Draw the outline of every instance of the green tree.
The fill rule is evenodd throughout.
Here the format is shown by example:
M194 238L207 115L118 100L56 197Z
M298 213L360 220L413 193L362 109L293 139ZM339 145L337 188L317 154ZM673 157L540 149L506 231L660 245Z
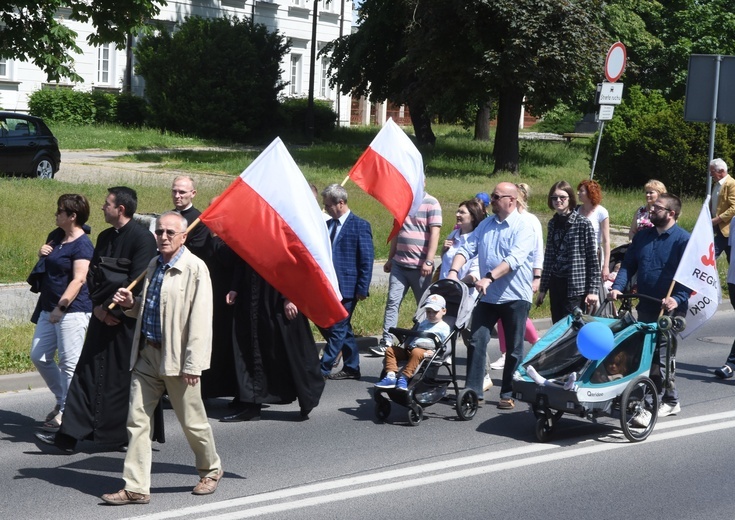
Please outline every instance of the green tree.
M493 98L497 100L498 125L495 137L495 171L517 171L519 159L518 126L524 95L530 105L539 111L560 101L571 101L592 90L592 70L601 70L605 47L610 43L601 28L602 0L434 0L426 3L415 0L365 0L360 9L359 26L356 32L332 43L324 52L333 52L332 69L336 83L346 92L353 90L359 95L369 95L372 100L388 99L394 102L408 104L412 117L421 117L414 124L419 142L429 142L425 128L430 122L426 117L432 106L457 107L472 105L486 109Z
M280 64L289 47L281 34L269 32L266 26L235 18L193 18L188 18L172 33L162 28L159 34L145 36L136 48L137 71L146 80L146 96L149 100L155 125L163 129L209 137L243 140L256 136L261 138L273 125L273 115L279 111L278 95L285 85L280 78Z
M60 22L60 14L70 20L91 24L94 29L86 40L92 45L110 43L121 49L125 47L128 34L137 33L148 20L160 13L160 6L166 5L166 0L116 0L112 2L77 0L6 0L0 12L0 58L30 61L46 73L49 81L58 80L63 77L79 82L84 81L74 70L74 55L82 52L76 43L77 33Z

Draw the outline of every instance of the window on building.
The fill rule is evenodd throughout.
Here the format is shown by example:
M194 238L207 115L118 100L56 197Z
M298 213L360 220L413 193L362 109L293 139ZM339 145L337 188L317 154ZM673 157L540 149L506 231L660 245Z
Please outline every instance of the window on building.
M290 70L290 95L299 95L301 92L302 64L302 55L293 54L291 55Z
M109 84L110 80L109 73L110 75L110 46L108 43L98 47L97 74L97 83L104 84Z
M9 69L8 64L6 59L0 59L0 78L7 78L9 75Z
M320 87L319 96L322 98L328 98L330 93L329 86L329 78L328 74L329 64L329 59L323 58L321 62Z
M305 6L305 4L306 0L291 0L292 5L303 7Z

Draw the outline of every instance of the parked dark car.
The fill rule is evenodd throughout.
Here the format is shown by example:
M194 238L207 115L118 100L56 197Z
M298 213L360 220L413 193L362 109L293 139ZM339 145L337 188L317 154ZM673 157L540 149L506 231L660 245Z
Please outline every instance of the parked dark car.
M41 118L25 114L0 111L0 172L7 174L14 174L37 177L44 179L52 179L59 168L61 158L57 140Z

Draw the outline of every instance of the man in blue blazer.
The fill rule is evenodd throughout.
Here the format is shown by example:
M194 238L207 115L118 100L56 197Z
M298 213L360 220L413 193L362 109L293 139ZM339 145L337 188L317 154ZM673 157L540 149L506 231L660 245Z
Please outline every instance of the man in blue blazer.
M321 361L321 369L324 377L335 380L350 379L360 379L359 354L351 324L351 318L358 301L368 298L374 259L374 251L371 226L368 222L352 213L348 206L348 196L346 190L340 184L330 184L321 193L325 210L331 218L327 223L332 244L332 256L343 304L349 316L328 329L321 329L327 341ZM342 353L343 367L341 371L331 374L332 367L340 351Z

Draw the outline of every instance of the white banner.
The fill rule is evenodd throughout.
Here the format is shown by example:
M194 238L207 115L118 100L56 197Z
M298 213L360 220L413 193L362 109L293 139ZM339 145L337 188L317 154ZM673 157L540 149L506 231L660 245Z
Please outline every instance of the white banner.
M721 301L721 292L714 250L714 237L709 206L709 195L704 203L701 211L681 260L674 276L674 280L694 291L689 297L686 316L686 329L680 334L683 339L691 334L713 316Z

